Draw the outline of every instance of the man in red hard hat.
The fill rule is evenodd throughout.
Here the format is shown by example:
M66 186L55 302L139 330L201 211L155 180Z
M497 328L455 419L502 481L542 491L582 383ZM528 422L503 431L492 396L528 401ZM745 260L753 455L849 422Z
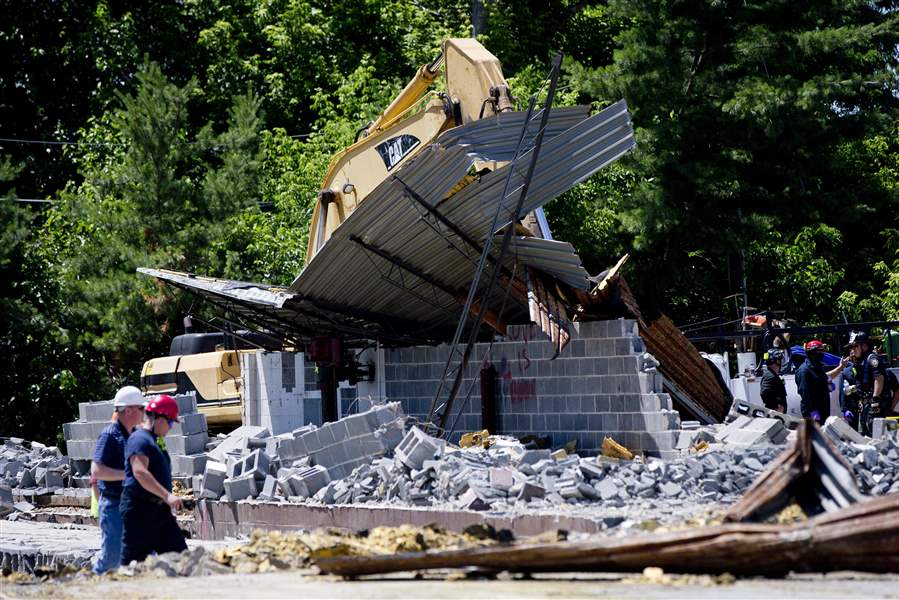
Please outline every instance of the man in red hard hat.
M186 550L186 543L175 517L175 511L183 507L181 500L172 493L172 479L171 462L168 454L157 441L165 436L179 419L178 405L174 398L166 394L151 399L146 405L144 422L129 436L125 449L125 473L121 503L123 534L122 564L127 565L133 560L142 561L150 554Z
M842 359L839 365L830 372L825 372L823 365L823 358L826 347L824 343L819 340L811 340L804 345L806 359L796 372L795 379L801 400L800 408L803 418L811 419L820 424L824 423L830 415L830 382L848 364L848 360Z

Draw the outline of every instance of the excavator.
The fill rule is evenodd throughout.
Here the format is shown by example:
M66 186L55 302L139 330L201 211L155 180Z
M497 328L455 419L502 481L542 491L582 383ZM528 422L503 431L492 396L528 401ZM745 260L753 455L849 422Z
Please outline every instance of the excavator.
M377 186L446 130L470 122L514 110L515 103L497 58L474 39L448 39L443 44L441 53L431 62L420 66L415 75L392 102L374 120L360 129L354 143L334 156L324 177L313 213L306 258L308 264L335 231ZM260 351L252 348L224 349L221 333L192 333L174 338L169 356L153 358L144 363L140 381L144 393L197 393L199 411L206 414L210 426L225 427L241 425L241 390L240 353ZM445 75L445 92L430 92L442 71ZM530 222L542 222L545 232L548 228L540 210L539 216L530 216Z
M311 261L335 231L378 185L443 132L453 127L514 110L516 102L503 75L499 60L476 40L464 38L446 40L439 55L430 63L420 66L414 77L384 111L372 122L360 129L355 143L337 154L332 160L324 179L313 214L305 262ZM445 75L446 92L429 92L442 71ZM461 185L453 189L451 196Z
M549 336L558 353L567 345L569 320L590 297L591 281L572 245L553 240L541 206L623 155L636 145L626 105L622 100L592 116L586 106L520 112L497 58L474 39L446 39L437 58L421 67L397 96L373 121L359 128L354 144L335 154L325 174L313 210L304 268L290 286L229 281L158 269L137 270L202 298L273 335L282 335L286 346L305 348L306 358L318 364L324 420L333 420L337 381L356 380L367 370L355 364L348 347L364 347L374 341L388 345L438 344L452 339L462 304L474 315L481 307L466 300L473 268L489 236L490 215L503 213L517 240L515 257L485 256L496 265L502 293L486 301L483 334L505 334L507 323L534 323ZM152 359L144 367L145 390L152 391L151 381L168 381L169 391L205 390L197 400L202 412L227 409L234 424L239 424L241 376L229 367L222 349L191 357ZM533 182L520 220L507 200L523 186L523 170L514 162L530 152L541 159L532 163ZM546 139L543 153L533 152L537 139ZM434 89L442 73L445 81L441 91Z

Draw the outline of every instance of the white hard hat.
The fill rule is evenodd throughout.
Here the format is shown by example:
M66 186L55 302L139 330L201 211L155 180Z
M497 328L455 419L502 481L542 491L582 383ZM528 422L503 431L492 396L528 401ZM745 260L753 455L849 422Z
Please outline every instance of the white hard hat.
M126 386L119 389L116 394L114 400L114 408L124 408L130 406L144 406L146 401L141 391L136 386Z

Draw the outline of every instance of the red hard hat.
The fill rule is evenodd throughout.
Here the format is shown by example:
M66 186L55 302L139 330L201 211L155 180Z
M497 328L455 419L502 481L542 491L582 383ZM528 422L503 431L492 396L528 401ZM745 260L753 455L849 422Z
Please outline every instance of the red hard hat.
M822 341L818 340L811 340L805 344L804 349L806 352L813 351L824 351L826 345Z
M151 399L146 406L145 412L164 416L177 422L179 414L178 405L175 399L169 395L163 394Z

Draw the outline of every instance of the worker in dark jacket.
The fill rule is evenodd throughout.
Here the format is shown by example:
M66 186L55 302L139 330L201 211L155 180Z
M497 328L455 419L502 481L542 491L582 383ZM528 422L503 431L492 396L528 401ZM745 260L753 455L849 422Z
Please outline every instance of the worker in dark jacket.
M764 356L765 368L760 387L760 393L763 403L767 408L781 412L786 414L787 408L787 400L786 389L784 381L780 374L782 366L783 352L777 349L771 349Z
M830 391L831 381L838 376L848 364L848 359L843 358L836 368L828 372L824 370L823 362L825 346L820 340L813 340L805 344L806 361L797 370L795 378L799 394L801 398L801 413L803 418L811 419L820 424L824 423L830 415Z
M127 565L133 560L142 561L151 553L179 552L186 549L184 536L177 524L175 512L182 507L182 501L172 493L171 459L160 442L178 420L178 406L176 401L168 395L161 395L149 401L146 407L144 423L129 436L125 451L125 474L121 504L123 527L123 549L122 564Z

